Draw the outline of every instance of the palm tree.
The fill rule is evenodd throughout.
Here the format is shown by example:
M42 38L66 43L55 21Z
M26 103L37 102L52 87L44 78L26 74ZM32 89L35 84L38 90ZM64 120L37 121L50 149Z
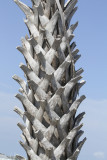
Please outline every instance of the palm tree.
M21 63L20 67L23 71L26 78L26 82L15 74L12 78L19 83L21 87L19 90L20 94L15 95L21 102L23 106L24 111L15 106L15 112L19 114L24 121L25 125L18 123L18 127L22 130L22 138L24 142L20 141L21 146L24 148L27 154L27 160L77 160L78 156L83 145L86 140L86 137L81 141L78 140L84 132L80 128L84 125L80 123L85 113L84 112L76 115L77 110L81 102L85 99L84 95L78 98L79 89L85 84L85 81L81 80L82 76L83 69L81 68L77 70L75 68L75 64L80 57L78 54L79 50L75 49L76 45L75 42L71 42L74 37L73 33L75 29L78 25L78 21L74 24L70 25L71 20L73 16L77 9L75 6L78 0L68 0L66 3L65 0L32 0L32 9L23 3L18 0L14 0L15 2L25 14L26 18L24 21L29 31L29 36L26 35L25 38L21 39L23 45L16 48L23 54L27 65ZM17 159L25 160L26 159L18 155L16 155Z

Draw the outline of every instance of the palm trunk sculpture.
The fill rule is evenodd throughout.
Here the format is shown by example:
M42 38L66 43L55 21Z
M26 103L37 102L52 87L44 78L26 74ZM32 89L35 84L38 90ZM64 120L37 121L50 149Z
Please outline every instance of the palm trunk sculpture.
M27 26L30 36L26 36L20 40L22 41L22 46L16 48L23 54L27 65L21 63L20 67L23 71L26 78L26 82L15 74L12 78L19 83L21 87L19 90L20 94L15 95L20 100L24 107L24 111L15 106L15 112L19 114L24 121L25 125L18 123L19 128L22 130L22 136L23 142L20 141L21 146L24 148L27 154L27 160L77 160L80 151L83 145L86 140L86 138L79 142L79 139L84 132L80 128L84 125L80 123L85 113L84 112L76 115L77 110L81 102L85 99L84 95L79 98L77 98L80 88L84 85L85 81L80 81L83 70L82 68L75 70L75 64L80 57L78 54L79 50L75 49L76 45L75 42L71 42L74 36L73 32L79 23L77 22L74 24L70 25L71 20L73 16L77 9L75 6L78 0L68 0L66 3L65 0L32 0L32 9L23 3L18 0L14 0L15 2L21 9L26 15L26 20L23 20ZM17 159L23 160L25 159L17 154Z

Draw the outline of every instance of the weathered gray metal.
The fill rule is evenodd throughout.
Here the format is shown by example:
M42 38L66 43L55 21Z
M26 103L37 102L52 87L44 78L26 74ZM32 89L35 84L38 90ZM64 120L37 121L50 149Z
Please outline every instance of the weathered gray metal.
M80 151L83 145L86 140L86 138L79 142L79 139L84 132L80 128L84 125L80 123L85 113L84 112L76 116L76 112L81 102L85 99L84 95L77 99L77 97L79 90L85 83L85 81L80 81L83 69L75 70L75 64L80 57L78 54L79 50L75 49L76 45L75 42L70 43L74 37L73 33L77 26L78 26L78 22L70 26L70 24L72 17L76 11L78 7L75 7L77 0L68 0L65 4L65 0L32 0L32 9L23 3L18 0L14 0L15 2L21 9L26 15L26 19L24 21L28 28L30 36L26 36L21 39L23 45L16 48L23 54L26 61L26 65L21 63L20 67L23 71L25 75L27 82L26 82L21 78L16 75L12 77L20 84L21 88L19 89L20 93L15 96L23 103L24 111L21 110L17 107L14 108L15 112L19 114L25 123L25 125L18 123L18 127L22 130L22 138L24 142L20 142L21 146L26 150L27 156L29 160L77 160ZM17 159L24 160L24 158L16 155Z

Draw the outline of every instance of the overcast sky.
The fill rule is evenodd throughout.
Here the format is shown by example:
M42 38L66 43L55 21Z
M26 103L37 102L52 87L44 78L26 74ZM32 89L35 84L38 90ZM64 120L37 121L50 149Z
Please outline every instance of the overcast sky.
M107 0L79 0L78 6L79 8L77 12L72 21L72 23L79 21L79 25L75 32L75 40L82 56L80 60L77 63L76 68L84 67L83 68L85 71L83 75L83 79L87 81L86 85L80 90L80 95L85 94L87 98L81 105L78 111L78 113L85 111L86 115L83 120L84 124L83 130L85 131L83 137L87 136L87 141L84 146L78 159L79 160L107 160L107 97ZM19 144L18 141L21 140L20 136L21 132L17 126L17 122L21 121L20 117L17 116L13 111L14 106L21 107L21 103L13 97L18 92L19 86L16 82L11 79L12 75L16 74L23 78L23 72L18 68L20 62L24 62L23 56L16 50L16 46L20 45L20 39L28 33L27 29L23 21L25 17L24 15L12 0L4 0L0 2L0 76L0 138L0 152L9 155L13 155L18 154L25 155L24 151ZM32 4L29 1L24 0L22 1L30 5Z

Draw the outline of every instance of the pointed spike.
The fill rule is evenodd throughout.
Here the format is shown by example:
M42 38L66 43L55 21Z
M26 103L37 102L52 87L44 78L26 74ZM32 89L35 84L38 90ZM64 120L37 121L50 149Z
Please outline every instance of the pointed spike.
M82 147L86 140L86 138L84 138L83 141L80 142L77 148L71 157L70 157L66 160L73 160L77 159Z
M85 71L81 68L80 69L76 71L76 76L78 76Z
M78 59L82 56L81 55L77 55L74 57L74 61L76 64L77 60L80 60Z
M75 54L76 56L79 51L78 49L74 49L76 50L72 51L72 53L71 53L74 58Z
M21 116L22 120L23 119L23 115L24 113L20 108L16 107L15 106L14 110L17 114Z
M71 79L70 83L71 82L73 82L77 83L82 77L83 79L83 77L79 75L79 76L74 77L76 78Z
M73 34L67 34L70 42L72 41L72 39L76 36Z
M72 18L76 11L77 11L78 7L75 7L69 15L70 16L66 17L66 21L68 25L69 26Z
M17 125L22 131L26 128L23 124L19 123Z
M84 95L83 95L78 99L77 98L77 102L81 102L80 103L87 97Z
M85 132L81 130L79 131L78 132L76 136L76 142L77 140L77 143L80 138L84 133Z
M68 101L70 93L73 88L82 77L83 76L76 76L76 77L71 79L65 86L64 95L65 98L64 99L66 98Z
M23 37L21 39L22 45L25 49L26 47L26 50L30 52L31 48L32 48L27 39Z
M82 112L82 113L78 115L75 119L75 126L78 126L80 122L83 118L85 114L85 112Z
M73 51L76 46L76 42L74 42L70 45L71 51L72 53Z
M13 75L12 78L18 82L22 88L25 93L27 94L28 92L28 88L25 81L16 75Z
M23 53L27 50L26 49L20 46L18 46L15 48L19 51L23 54L25 54Z
M69 30L72 32L74 32L74 31L78 25L78 20L76 23L70 26Z
M28 50L23 47L17 47L18 50L22 53L29 64L32 70L38 75L39 69L39 62L38 61L33 59L33 58L29 52L30 51L26 51Z
M70 1L70 2L67 6L64 11L65 17L67 18L70 14L78 1L79 0L74 0Z
M24 101L24 96L20 95L21 94L16 94L15 97L22 101L23 99Z
M76 133L74 134L76 135L79 130L83 127L83 123L78 126L74 127L71 131L72 132ZM75 137L76 136L74 136L74 137Z
M73 130L79 131L83 126L83 123L81 124L80 125L75 127Z
M64 6L65 9L67 6L71 1L72 0L67 0Z
M67 128L71 117L74 115L75 110L74 109L70 111L69 111L60 118L60 124L63 131L66 132L66 136L67 135L66 128L66 126Z
M22 139L24 136L25 142L29 142L25 144L29 144L29 145L33 150L36 154L37 152L38 144L37 140L32 137L31 136L29 132L28 128L23 125L19 123L18 125L20 129L21 129L23 133L23 135Z
M76 112L81 102L86 98L84 94L83 97L82 95L79 99L75 100L69 109L71 112L74 108L75 109L75 113Z
M34 151L33 151L31 147L30 147L26 144L24 144L24 143L20 141L21 142L19 142L24 149L25 149L31 160L42 160L39 156L38 157Z
M15 3L19 6L21 10L25 13L26 17L32 16L33 14L32 10L25 4L18 0L14 0Z
M87 139L86 137L80 142L79 141L78 147L80 151L83 145Z
M16 155L15 158L19 160L27 160L25 158L19 155Z
M23 143L24 142L19 141L20 145L27 151L27 150L31 150L31 149L28 145Z
M35 114L38 110L27 98L19 94L18 93L15 97L19 99L23 105L26 110L33 116L35 115Z
M29 79L34 81L34 82L38 84L41 80L40 80L38 76L25 65L22 63L20 63L19 67L22 69L28 78Z
M87 81L84 80L80 81L80 83L78 83L78 88L80 89L86 82Z
M78 142L81 136L83 135L84 131L81 130L79 131L78 132L74 139L73 144L73 150L75 151L78 145Z

